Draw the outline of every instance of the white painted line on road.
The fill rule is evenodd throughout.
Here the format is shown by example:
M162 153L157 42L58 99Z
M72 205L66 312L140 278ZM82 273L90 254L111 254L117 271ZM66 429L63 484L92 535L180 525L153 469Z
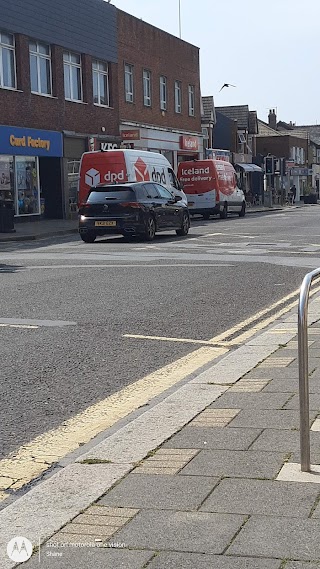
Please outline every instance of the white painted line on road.
M101 268L105 269L118 267L123 268L133 267L134 268L138 267L141 268L159 268L192 267L234 267L234 264L218 263L183 263L161 264L160 262L157 264L145 264L135 263L137 264L129 263L125 264L121 263L104 265L105 264L82 264L72 265L68 264L62 265L38 265L25 267L26 270L51 269L62 269L79 268L83 269L90 268Z
M13 327L38 327L42 326L49 327L60 327L67 326L76 325L76 322L59 320L43 320L31 319L9 318L0 318L0 326L2 325L6 326L10 325Z
M5 328L12 328L29 329L37 329L40 327L38 326L32 325L28 325L8 324L0 323L0 327Z
M195 339L191 339L171 337L153 336L149 335L129 334L124 334L122 337L126 338L141 339L155 340L164 341L176 342L187 343L207 345L223 346L225 347L229 345L228 343L222 342L218 344L212 341L203 340Z

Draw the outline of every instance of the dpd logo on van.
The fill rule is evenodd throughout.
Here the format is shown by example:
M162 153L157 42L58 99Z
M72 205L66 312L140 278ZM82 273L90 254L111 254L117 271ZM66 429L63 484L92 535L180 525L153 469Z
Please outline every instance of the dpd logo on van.
M136 181L140 182L141 181L150 181L150 176L148 170L147 164L140 158L137 158L139 159L135 162L134 167L136 177Z
M101 178L99 171L98 171L94 168L92 168L86 172L85 177L85 183L89 186L95 186L99 184L100 184Z

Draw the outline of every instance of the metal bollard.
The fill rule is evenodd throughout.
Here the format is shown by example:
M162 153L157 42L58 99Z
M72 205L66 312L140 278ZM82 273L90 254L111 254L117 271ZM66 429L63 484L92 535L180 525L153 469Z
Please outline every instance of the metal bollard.
M305 276L301 285L298 309L298 349L299 371L299 390L300 412L300 443L301 471L306 472L310 472L310 428L309 405L309 380L308 357L308 305L310 289L313 279L320 275L320 267Z

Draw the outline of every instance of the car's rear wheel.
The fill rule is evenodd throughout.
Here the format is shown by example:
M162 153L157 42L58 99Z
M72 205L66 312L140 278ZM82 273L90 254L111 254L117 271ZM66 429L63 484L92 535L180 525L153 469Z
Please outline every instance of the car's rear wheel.
M87 233L81 233L80 236L82 240L86 243L93 243L95 240L97 236L94 232L89 232Z
M149 216L146 221L145 228L145 230L143 234L144 239L148 240L146 241L151 241L154 239L156 231L156 227L155 220L152 216Z
M176 234L179 236L185 236L188 234L190 226L190 220L188 215L185 211L183 214L183 215L180 229L176 230Z
M242 204L242 205L241 209L239 213L239 217L245 217L246 211L246 205L244 201Z
M228 215L228 207L227 203L224 203L224 205L222 211L220 211L220 218L222 219L226 219Z

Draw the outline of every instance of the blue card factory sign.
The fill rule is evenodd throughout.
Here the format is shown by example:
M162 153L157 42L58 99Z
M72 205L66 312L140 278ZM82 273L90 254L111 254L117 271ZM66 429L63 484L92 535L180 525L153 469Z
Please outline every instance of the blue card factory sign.
M27 129L16 127L0 126L0 154L13 155L37 156L58 157L62 157L63 153L62 134L58 132L32 129Z

